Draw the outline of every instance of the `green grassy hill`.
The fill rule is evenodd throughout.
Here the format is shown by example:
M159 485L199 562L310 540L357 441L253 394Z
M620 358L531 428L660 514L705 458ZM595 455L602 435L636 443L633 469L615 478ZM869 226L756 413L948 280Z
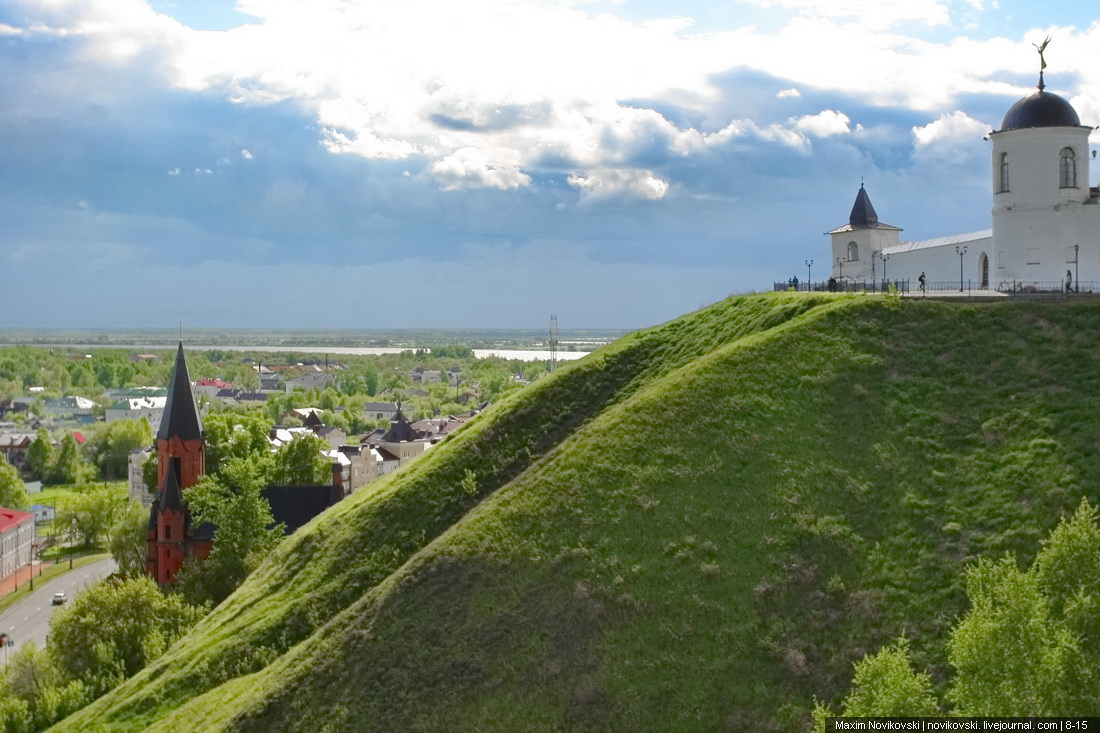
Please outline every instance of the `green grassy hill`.
M1100 502L1100 302L967 304L851 296L769 295L737 297L617 342L510 397L412 465L338 505L288 540L243 586L166 655L126 684L56 727L60 730L254 731L797 730L806 726L814 697L835 700L847 687L853 661L904 632L910 636L918 665L943 673L945 633L963 608L961 566L979 554L1033 556L1040 540L1085 495Z

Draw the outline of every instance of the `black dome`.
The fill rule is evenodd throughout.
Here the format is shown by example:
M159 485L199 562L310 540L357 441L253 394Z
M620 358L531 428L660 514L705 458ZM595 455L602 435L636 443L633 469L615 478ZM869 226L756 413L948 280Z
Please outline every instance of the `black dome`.
M1079 127L1081 123L1078 115L1069 102L1057 95L1043 91L1039 91L1017 101L1007 112L1002 122L1001 131L1041 127Z

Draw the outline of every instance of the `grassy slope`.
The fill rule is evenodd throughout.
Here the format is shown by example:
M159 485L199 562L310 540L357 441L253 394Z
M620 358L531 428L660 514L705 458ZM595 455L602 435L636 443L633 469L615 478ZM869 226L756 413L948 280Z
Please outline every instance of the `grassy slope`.
M960 608L959 564L979 552L1034 554L1039 536L1097 480L1100 308L1095 304L991 306L772 295L734 299L626 339L518 394L371 493L352 497L290 540L246 585L158 663L59 727L137 730L168 715L167 729L299 730L708 729L801 725L813 695L833 697L846 685L852 659L906 629L925 663L942 666L944 631ZM477 495L462 490L467 470L476 475Z

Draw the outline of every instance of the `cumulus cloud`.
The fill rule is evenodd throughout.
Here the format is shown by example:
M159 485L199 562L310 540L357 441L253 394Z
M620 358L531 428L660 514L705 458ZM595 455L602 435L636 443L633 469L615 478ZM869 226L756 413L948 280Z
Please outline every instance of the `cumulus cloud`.
M992 129L990 124L979 121L959 110L941 117L925 126L913 128L912 133L915 147L914 156L917 162L930 162L956 165L973 161L984 155L986 151L980 144L981 138Z
M599 169L569 176L568 183L582 191L582 201L589 201L626 196L655 200L663 198L669 190L669 184L650 171Z
M792 121L796 128L806 133L819 137L830 137L836 135L848 134L852 131L849 126L850 120L847 115L833 110L825 110L815 115L807 115Z
M504 189L531 186L543 166L588 180L596 170L630 170L639 178L669 161L698 155L732 142L776 143L804 153L810 139L851 133L850 119L833 109L790 119L783 125L770 120L716 118L723 93L714 80L732 69L757 70L781 81L768 94L794 104L804 96L799 89L867 95L872 106L900 105L940 113L960 94L1013 92L1006 79L1033 63L1033 50L1022 40L936 42L896 30L902 22L941 26L951 21L947 0L741 0L758 6L790 11L793 16L772 31L752 27L694 32L689 18L673 17L633 20L589 11L587 3L415 0L379 0L363 5L334 0L239 0L236 8L256 21L225 31L193 30L139 0L15 0L25 8L27 27L3 26L0 33L48 32L78 38L85 55L96 64L137 66L181 89L218 95L242 105L291 104L314 118L321 144L330 152L381 160L405 160L449 189L483 186ZM1090 100L1100 97L1100 74L1091 60L1100 41L1100 27L1064 33L1063 73L1079 75ZM684 116L665 116L661 102L674 98L684 105ZM980 12L980 0L969 0L969 12ZM653 100L653 108L628 100ZM650 189L628 189L648 198Z
M962 141L972 145L974 138L979 138L991 129L991 125L979 121L957 110L947 115L943 115L928 125L913 128L913 133L916 145L922 147L952 145Z

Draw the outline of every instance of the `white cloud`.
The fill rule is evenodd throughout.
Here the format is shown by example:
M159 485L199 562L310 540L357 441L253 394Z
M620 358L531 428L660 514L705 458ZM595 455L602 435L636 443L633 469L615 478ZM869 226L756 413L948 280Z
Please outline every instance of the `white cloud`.
M913 134L918 148L924 147L952 145L961 142L972 145L975 139L979 139L991 129L991 125L979 121L967 115L961 111L957 110L948 115L944 115L928 125L913 128Z
M787 125L717 117L723 97L717 80L733 69L760 71L783 81L775 97L797 101L801 89L857 95L868 104L943 111L961 94L1024 93L1007 83L1035 65L1030 39L934 42L896 30L902 21L939 26L951 20L947 0L744 0L760 6L790 11L791 18L772 32L751 27L692 33L690 18L671 17L632 22L607 13L586 12L586 3L497 0L381 0L360 4L334 0L240 0L237 8L257 21L226 31L197 31L154 11L143 0L18 0L31 20L25 29L6 25L0 33L46 32L80 37L86 56L95 63L146 69L179 88L221 95L244 106L291 102L316 120L322 145L332 152L380 159L417 161L446 188L529 186L540 161L553 159L580 177L596 169L630 170L641 176L662 158L701 155L709 148L733 142L776 142L804 152L809 138L850 133L849 118L832 110L790 120ZM1100 45L1100 24L1086 30L1059 29L1059 77L1080 79L1082 109L1093 109L1100 98L1100 68L1092 62ZM626 100L675 100L708 121L708 127L678 126L657 112Z
M255 156L247 149L242 149L240 154L243 159L248 160L252 160Z
M176 167L171 169L167 172L168 175L173 176L177 176L181 173L180 168Z
M992 129L990 125L975 119L960 111L956 111L949 114L943 115L933 122L921 127L916 127L912 130L915 148L914 157L917 163L930 163L954 166L969 166L984 157L989 149L981 146L981 139Z
M569 184L581 190L583 202L624 196L654 200L663 198L669 190L669 184L651 171L600 169L572 175L568 179Z
M792 121L797 129L819 137L828 137L836 135L848 134L852 131L849 126L850 120L847 115L833 110L825 110L815 115L807 115Z
M764 8L777 7L794 11L804 16L838 19L857 19L862 24L871 28L888 26L905 21L915 21L930 25L944 25L950 22L950 14L946 4L935 0L829 0L825 2L818 0L740 0Z
M522 172L517 164L499 166L489 161L499 156L488 155L485 151L472 148L461 148L434 163L430 169L444 182L446 188L451 190L475 186L496 188L506 190L528 185L530 181L529 176Z

